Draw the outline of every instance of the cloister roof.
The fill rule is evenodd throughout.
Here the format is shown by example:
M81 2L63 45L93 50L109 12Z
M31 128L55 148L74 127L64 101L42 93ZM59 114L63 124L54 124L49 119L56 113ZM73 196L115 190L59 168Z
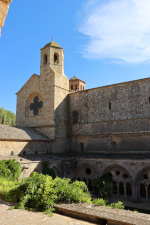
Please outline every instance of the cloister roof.
M9 140L41 140L43 141L50 140L49 138L40 132L34 129L35 128L30 128L14 127L6 125L4 125L0 124L0 140L4 140L2 139Z

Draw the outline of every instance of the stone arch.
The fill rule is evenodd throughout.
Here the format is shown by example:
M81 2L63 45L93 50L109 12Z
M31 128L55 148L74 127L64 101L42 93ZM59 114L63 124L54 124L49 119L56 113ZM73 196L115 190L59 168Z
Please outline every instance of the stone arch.
M110 171L111 169L115 168L117 170L122 169L120 170L124 170L125 173L127 173L132 181L132 185L133 184L133 180L129 170L121 165L117 164L112 164L108 166L103 169L100 175L101 176L106 173Z
M51 166L50 164L50 169L53 169L56 175L56 176L60 177L61 174L59 169L56 164L52 164Z
M106 167L105 167L101 174L101 176L106 173L110 173L112 175L113 193L119 195L130 198L132 197L132 191L133 181L132 177L130 173L127 169L120 165L116 164L112 164Z
M87 163L83 163L82 165L78 166L76 172L76 176L80 178L80 177L84 178L82 177L87 177L89 180L91 177L92 181L93 179L98 177L98 173L94 167ZM91 173L88 173L87 170L88 169L92 170L91 171Z
M148 181L143 182L146 184L146 182L148 186L150 183L150 165L148 165L139 170L135 177L134 182L133 180L133 185L136 186L138 186L138 183L140 179L140 177L146 173L146 174L149 173L149 177ZM144 181L144 176L143 179Z
M76 174L76 178L81 181L83 181L87 184L89 191L93 191L92 183L93 183L94 178L97 178L98 176L98 174L95 168L88 163L85 163L81 164L81 165L77 167Z
M25 111L25 116L28 117L32 117L36 115L33 113L34 109L32 109L32 104L34 104L35 97L37 102L38 102L38 111L37 116L41 116L43 113L43 98L41 94L37 92L35 92L31 94L30 95L28 98L26 102Z
M76 174L76 169L75 168L71 166L71 167L68 172L66 176L66 177L71 179L72 180L76 180L77 179Z

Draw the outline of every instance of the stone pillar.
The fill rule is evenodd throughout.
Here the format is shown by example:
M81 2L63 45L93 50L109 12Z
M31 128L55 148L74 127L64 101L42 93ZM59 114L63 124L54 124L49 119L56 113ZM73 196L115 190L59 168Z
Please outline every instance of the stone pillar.
M140 187L139 185L136 189L136 194L137 200L139 203L140 199Z
M148 186L145 186L146 192L146 201L148 201Z
M124 195L126 199L126 184L122 185L124 186Z
M119 183L117 183L117 195L119 195Z

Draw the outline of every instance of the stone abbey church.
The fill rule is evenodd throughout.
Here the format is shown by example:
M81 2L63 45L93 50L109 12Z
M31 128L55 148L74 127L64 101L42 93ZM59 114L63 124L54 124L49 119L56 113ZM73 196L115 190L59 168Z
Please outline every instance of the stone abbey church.
M0 153L1 157L11 157L19 160L25 165L24 176L29 176L31 172L35 169L40 172L42 160L50 161L50 166L58 176L62 177L64 176L76 181L76 179L85 181L91 191L93 179L101 176L106 173L111 173L113 181L114 195L121 196L136 201L150 201L150 78L138 80L85 90L85 82L74 76L69 80L64 73L64 53L63 48L53 41L45 45L41 50L40 75L34 74L17 93L17 114L16 127L0 125Z

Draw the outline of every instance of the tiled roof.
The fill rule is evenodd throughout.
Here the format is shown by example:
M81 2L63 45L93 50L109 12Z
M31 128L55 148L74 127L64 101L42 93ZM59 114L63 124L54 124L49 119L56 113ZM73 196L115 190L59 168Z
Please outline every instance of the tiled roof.
M75 76L68 80L79 80L83 82L84 84L85 82L84 81L78 78L74 75Z
M30 128L14 127L0 124L0 141L1 139L10 140L8 139L13 140L50 140L49 138L40 132L34 129L35 128Z
M53 46L51 47L63 48L61 47L60 46L60 45L52 40L53 41L45 45L42 49L48 47Z

